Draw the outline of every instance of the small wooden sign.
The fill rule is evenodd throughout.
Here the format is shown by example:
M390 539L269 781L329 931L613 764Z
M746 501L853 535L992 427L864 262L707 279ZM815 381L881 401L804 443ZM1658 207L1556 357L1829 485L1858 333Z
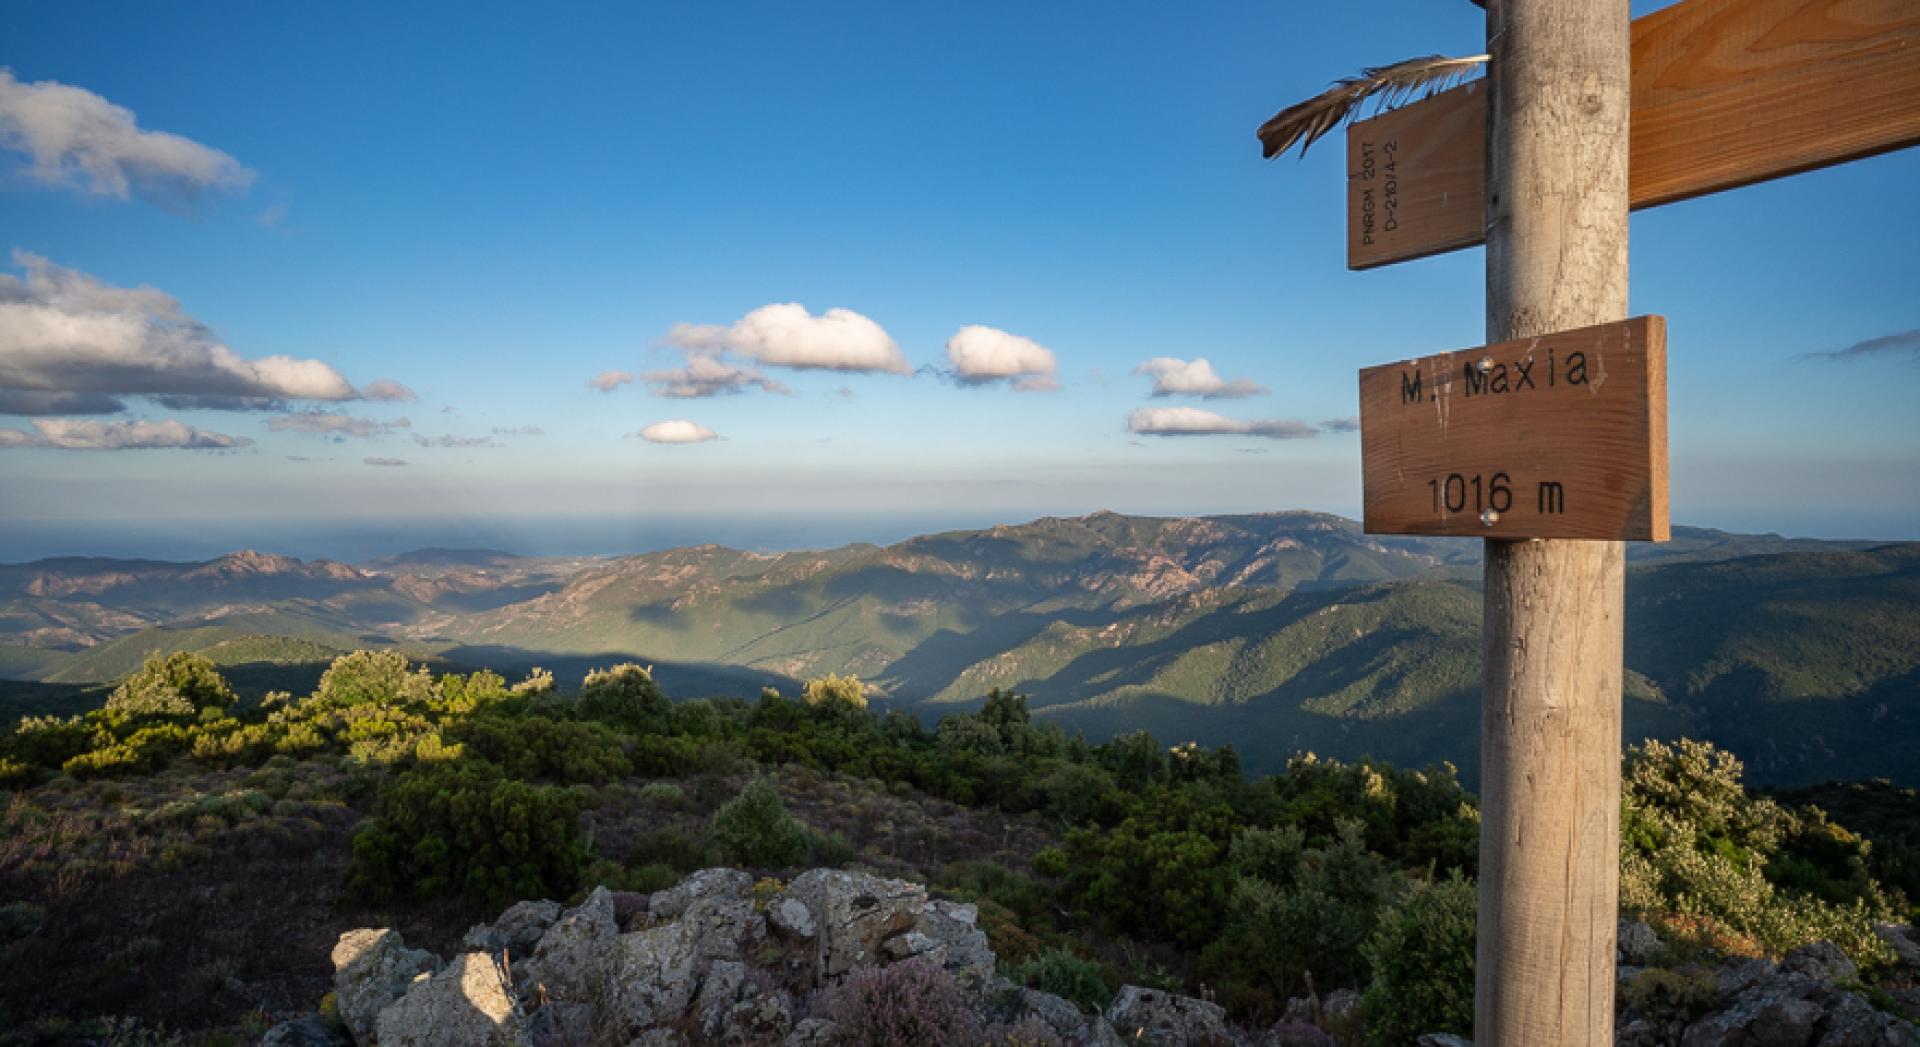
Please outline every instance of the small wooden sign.
M1685 0L1633 21L1629 204L1637 210L1823 167L1920 143L1920 0ZM1487 85L1474 82L1355 124L1348 128L1349 268L1365 269L1482 243Z
M1669 538L1664 317L1645 317L1364 369L1359 373L1365 531L1369 533L1510 538L1573 538L1664 541Z

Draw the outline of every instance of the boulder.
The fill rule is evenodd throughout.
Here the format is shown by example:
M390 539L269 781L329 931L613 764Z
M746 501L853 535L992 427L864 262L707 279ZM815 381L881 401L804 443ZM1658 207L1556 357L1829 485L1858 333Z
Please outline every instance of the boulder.
M1623 920L1618 923L1616 951L1618 963L1623 965L1644 966L1654 961L1664 949L1655 931L1647 924L1640 920Z
M796 878L773 904L789 898L806 906L815 928L814 976L821 981L836 979L857 968L875 964L880 958L881 942L912 927L928 901L924 887L909 882L832 869L814 869Z
M1820 987L1813 979L1798 973L1783 973L1758 981L1723 1007L1689 1024L1681 1038L1682 1047L1718 1047L1723 1044L1752 1044L1756 1047L1804 1047L1812 1042L1814 1027L1823 1013L1822 1007L1809 999Z
M379 1012L403 994L417 978L430 975L441 968L439 959L425 950L408 950L400 934L392 929L361 928L343 933L331 953L335 969L334 986L337 1010L355 1044L372 1044Z
M1170 1047L1210 1044L1233 1044L1236 1040L1226 1021L1224 1008L1210 1002L1157 990L1128 985L1122 988L1104 1015L1124 1040Z
M504 911L492 924L477 924L468 931L461 942L468 950L504 953L517 960L527 958L547 931L562 915L564 908L558 901L520 901Z
M299 1019L282 1022L269 1029L262 1037L259 1047L348 1047L349 1042L317 1015L310 1015Z
M382 1047L531 1047L528 1029L503 971L488 953L471 951L457 957L446 968L430 978L415 982L401 998L380 1011L377 1023L377 1043Z
M775 930L787 937L803 941L810 940L815 936L816 928L811 912L805 903L793 898L781 897L773 901L768 907L766 917Z
M1780 966L1780 970L1802 974L1816 981L1831 985L1858 981L1859 973L1855 964L1837 947L1829 942L1819 941L1796 949L1787 954Z
M767 934L766 921L756 910L751 900L714 896L698 900L683 912L677 922L683 933L693 940L697 962L705 963L717 960L739 960L750 947L766 939Z
M836 1022L822 1018L808 1018L798 1023L783 1041L783 1047L836 1047L840 1039L840 1027Z
M1428 1033L1420 1036L1416 1041L1416 1047L1472 1047L1472 1042L1456 1034L1448 1033Z
M591 1044L594 1026L593 1007L589 1004L578 1002L551 1001L531 1014L528 1021L530 1035L535 1044L558 1045Z
M1920 968L1920 930L1910 925L1899 925L1888 923L1876 923L1873 929L1875 934L1893 950L1902 965L1914 968Z
M1018 989L1017 1010L1021 1020L1031 1017L1036 1019L1061 1042L1077 1042L1085 1040L1088 1022L1077 1006L1061 997L1030 988Z
M1259 1047L1336 1047L1336 1042L1329 1034L1312 1024L1305 1022L1283 1020L1270 1027L1259 1041Z
M1877 1010L1858 994L1843 991L1834 993L1818 1041L1812 1041L1816 1047L1913 1047L1920 1044L1920 1035L1913 1024Z
M597 993L606 1019L635 1032L673 1022L686 1013L694 994L699 943L683 923L677 922L619 935L608 950L603 963Z
M549 997L576 1001L588 999L598 976L598 966L602 953L619 933L611 891L597 886L580 906L566 912L542 935L526 963L516 964L514 973L530 996L538 997L542 990Z
M648 912L654 920L676 919L698 901L709 899L736 900L750 898L754 880L746 871L729 868L710 868L693 873L676 886L652 895L648 904Z

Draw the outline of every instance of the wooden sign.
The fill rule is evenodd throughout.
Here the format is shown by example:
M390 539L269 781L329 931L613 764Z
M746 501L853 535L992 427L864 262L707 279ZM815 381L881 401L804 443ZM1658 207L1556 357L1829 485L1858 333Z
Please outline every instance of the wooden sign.
M1364 529L1367 533L1515 538L1576 538L1666 541L1669 535L1665 349L1665 320L1650 316L1365 369L1360 372Z
M1683 0L1633 22L1629 202L1634 209L1655 206L1856 159L1920 143L1920 0ZM1349 268L1364 269L1482 243L1487 85L1476 81L1348 127Z

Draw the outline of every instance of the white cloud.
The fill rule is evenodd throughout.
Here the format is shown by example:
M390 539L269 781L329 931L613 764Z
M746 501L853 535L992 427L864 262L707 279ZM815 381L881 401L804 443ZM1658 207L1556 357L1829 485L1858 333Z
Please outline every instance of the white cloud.
M1010 381L1015 389L1025 391L1040 391L1060 388L1056 379L1057 363L1054 352L1030 339L994 328L978 325L968 325L961 328L947 341L946 350L955 374L964 383L977 384L1001 380Z
M380 378L369 383L360 391L362 397L367 400L389 402L415 402L419 397L408 387L394 379Z
M468 437L461 437L448 434L430 438L420 434L413 434L412 439L415 444L422 447L463 448L501 446L494 442L490 436Z
M31 161L26 171L37 181L124 200L133 195L176 211L189 208L205 190L240 191L251 183L255 175L228 154L174 134L139 129L133 112L84 89L52 81L21 83L10 70L0 69L0 147L25 155Z
M1189 407L1136 408L1128 417L1128 430L1136 434L1162 436L1231 434L1283 439L1311 437L1317 431L1314 427L1301 421L1273 419L1243 421L1230 418L1208 410Z
M651 386L654 395L669 398L703 398L739 393L756 387L770 393L785 394L791 392L784 384L769 378L756 369L737 366L709 353L689 352L685 367L648 372L640 377Z
M861 314L842 308L832 308L816 317L799 303L774 303L755 309L730 326L676 324L662 340L692 353L712 353L729 350L769 366L854 372L912 373L896 343L879 324Z
M364 457L363 463L370 466L389 467L403 467L409 464L407 460L390 457Z
M630 384L635 380L635 376L629 372L611 369L602 372L593 378L588 380L589 387L601 392L611 392L623 385Z
M332 438L337 441L349 437L365 439L391 430L411 428L411 421L406 418L384 421L350 416L335 412L310 411L278 417L269 422L269 428L274 431L298 433Z
M546 435L543 428L529 425L516 427L497 427L492 430L494 435L505 436L521 436L536 437Z
M0 447L43 447L74 450L191 449L231 449L250 445L253 440L190 427L176 420L104 422L78 419L45 418L33 420L35 433L0 427Z
M148 396L176 408L279 408L288 400L344 401L360 395L336 369L318 360L276 356L247 360L219 341L210 329L186 314L175 299L153 288L119 288L24 251L15 251L13 261L25 270L24 278L0 272L0 393L91 395L103 409L105 397Z
M1250 397L1268 391L1263 387L1245 378L1227 381L1218 374L1204 356L1188 362L1177 358L1157 357L1137 366L1132 373L1153 378L1152 395L1158 397L1184 395L1212 399L1229 399Z
M686 444L718 440L718 434L703 425L685 420L668 420L651 424L630 435L655 443L666 444Z

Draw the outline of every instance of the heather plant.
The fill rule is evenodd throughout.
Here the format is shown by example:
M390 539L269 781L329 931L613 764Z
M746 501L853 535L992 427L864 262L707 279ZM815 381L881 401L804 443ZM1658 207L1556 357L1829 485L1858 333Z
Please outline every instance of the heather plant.
M787 814L775 788L766 779L756 779L716 813L709 831L709 839L718 856L724 861L765 868L783 868L799 864L807 858L812 841L806 828Z
M1363 998L1370 1043L1383 1046L1409 1044L1423 1034L1437 1031L1471 1035L1474 1017L1476 887L1472 881L1458 874L1444 881L1418 885L1400 901L1384 909L1362 951L1374 977Z
M841 1042L856 1047L959 1047L979 1042L979 1032L963 991L943 967L922 957L883 966L859 970L821 995L813 1010L839 1023Z

